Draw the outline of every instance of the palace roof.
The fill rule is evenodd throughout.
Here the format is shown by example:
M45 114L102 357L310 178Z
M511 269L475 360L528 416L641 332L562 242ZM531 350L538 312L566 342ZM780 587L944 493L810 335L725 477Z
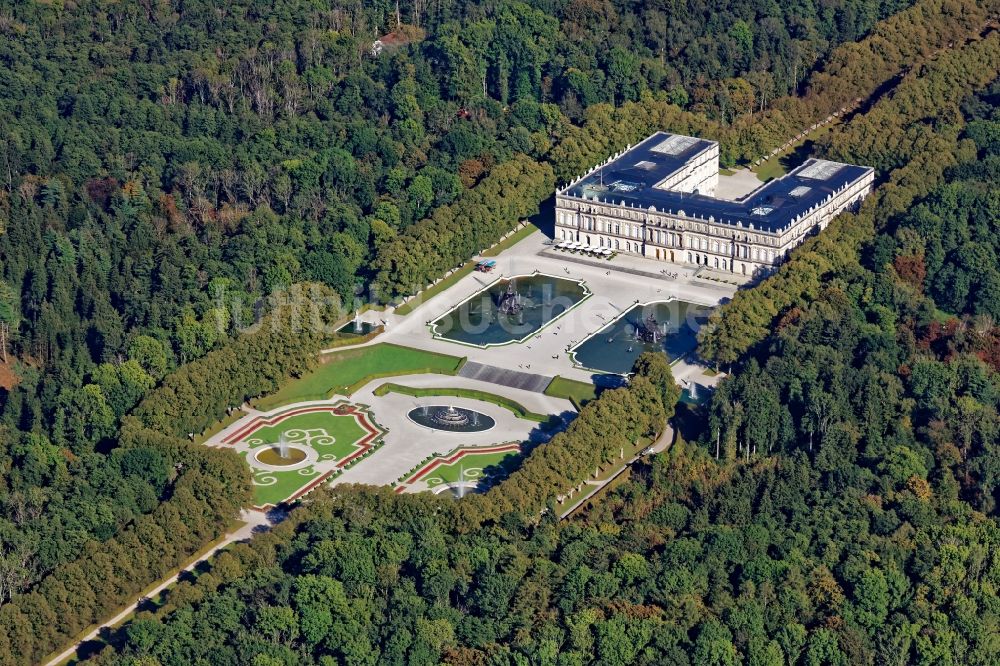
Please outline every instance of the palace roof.
M848 187L872 172L872 168L816 159L810 159L783 177L768 182L739 200L731 201L702 194L663 189L658 185L685 167L715 143L704 139L658 132L561 190L561 194L613 205L655 210L683 218L750 227L774 233L783 229L842 189Z

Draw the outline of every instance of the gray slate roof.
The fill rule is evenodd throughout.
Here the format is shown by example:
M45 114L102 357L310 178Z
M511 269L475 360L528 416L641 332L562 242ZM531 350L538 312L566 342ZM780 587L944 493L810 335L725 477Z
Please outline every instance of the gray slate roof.
M770 181L740 201L728 201L700 194L683 193L655 188L656 184L675 172L700 152L713 145L712 141L657 132L609 163L594 170L568 188L562 194L619 205L625 205L647 209L651 207L677 215L682 211L684 217L708 220L735 225L739 222L744 228L751 224L756 229L775 232L787 226L798 216L805 213L832 193L855 182L871 172L871 168L815 159L811 159L783 177ZM666 141L673 143L665 147L668 153L657 150Z

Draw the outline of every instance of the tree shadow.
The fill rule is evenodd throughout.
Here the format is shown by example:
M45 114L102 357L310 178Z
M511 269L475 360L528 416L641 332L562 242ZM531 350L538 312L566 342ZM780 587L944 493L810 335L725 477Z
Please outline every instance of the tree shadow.
M686 442L696 442L707 437L708 410L702 405L694 405L689 403L679 402L676 408L675 414L671 421L675 429Z
M558 414L549 415L549 419L532 428L528 435L526 443L531 449L535 445L547 442L554 436L560 432L564 431L577 416L577 412L573 410L566 410Z
M814 156L815 139L807 139L797 146L789 153L779 158L779 162L787 172L801 165L808 159Z
M551 195L539 204L539 211L535 214L527 218L527 221L536 227L550 239L554 238L555 234L555 196Z

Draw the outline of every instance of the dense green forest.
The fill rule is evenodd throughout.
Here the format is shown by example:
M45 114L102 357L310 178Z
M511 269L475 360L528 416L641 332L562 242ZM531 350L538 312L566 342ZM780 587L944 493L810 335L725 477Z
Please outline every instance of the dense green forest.
M468 504L343 488L314 500L273 533L235 548L196 581L182 585L156 613L139 616L94 662L105 664L243 663L259 665L352 663L549 664L988 664L1000 646L996 590L1000 580L1000 531L996 519L1000 370L976 326L958 327L955 321L983 316L973 304L954 307L933 300L933 278L913 268L918 249L929 254L953 232L913 233L948 201L949 213L973 229L996 223L998 208L996 85L962 104L969 123L960 138L964 157L906 211L874 218L885 232L865 241L807 305L791 309L713 398L709 430L698 445L680 443L666 456L656 457L597 507L571 523L509 509L469 530ZM624 412L657 414L655 404L678 399L646 389L662 384L664 364L643 365L633 387L606 393L585 410L566 438L598 428L583 440L601 441L624 390L647 407ZM947 250L935 270L962 273L962 257ZM621 437L636 434L611 427Z
M7 327L0 416L13 444L2 452L0 540L8 567L22 572L11 592L77 556L88 539L104 540L166 495L165 472L157 459L141 466L104 463L122 416L175 367L226 345L255 303L303 279L323 282L347 299L376 290L389 297L410 292L503 234L516 219L530 214L554 183L546 165L534 162L563 141L587 105L634 100L650 92L721 120L751 116L803 82L819 58L841 42L856 39L898 7L882 3L848 3L835 9L812 2L787 10L736 3L732 6L616 7L612 3L518 4L434 3L400 7L401 15L425 39L377 58L367 55L370 42L395 24L395 6L317 5L279 1L264 16L255 5L162 4L20 4L4 9L0 33L2 146L0 208L0 318ZM736 112L712 97L725 90L712 82L746 76L759 88L753 107ZM982 20L974 3L955 12L973 25ZM653 122L626 123L634 134ZM116 502L119 485L130 499Z
M996 76L996 33L962 57L933 54L979 34L996 5L972 0L681 3L608 1L400 3L408 45L371 56L371 41L397 27L397 3L277 2L269 3L2 3L0 22L0 325L4 326L0 407L0 664L30 664L214 538L250 496L246 469L235 457L186 442L245 398L267 392L310 366L319 336L275 327L242 333L251 316L276 312L294 298L386 300L412 293L531 215L556 184L655 128L701 133L723 139L726 164L757 157L806 126L914 69L893 96L862 112L818 149L831 156L875 165L889 182L870 211L814 240L774 279L737 297L701 341L705 357L737 370L712 403L701 445L679 448L582 524L536 526L531 517L616 448L615 439L656 430L673 405L662 373L627 390L606 392L552 448L541 447L503 489L450 508L427 499L353 495L356 511L336 497L230 559L164 612L128 637L121 659L177 646L161 663L192 663L206 650L238 663L298 663L327 653L343 661L488 663L670 660L706 663L755 654L869 661L961 651L959 661L974 663L991 649L993 588L997 366L997 90L968 95ZM745 588L732 558L683 582L704 595L670 617L648 580L674 575L662 555L667 538L705 545L752 523L775 531L741 545L812 577L830 600L768 617L765 629L729 616ZM857 619L860 560L893 562L886 613ZM913 549L947 542L959 550L947 589L918 589L936 562L914 565ZM303 565L305 551L347 537L362 567L371 551L379 564L363 575L326 562ZM864 509L872 547L848 561L833 548L857 539L832 527ZM298 625L309 603L342 604L356 625ZM782 493L823 511L760 501ZM876 643L872 627L891 620L893 643ZM302 573L321 575L314 592L296 593ZM825 516L813 539L798 536L800 525ZM394 516L374 524L364 507ZM756 591L767 577L760 572L745 579ZM322 283L303 297L294 284ZM814 550L785 548L792 536ZM429 538L434 556L412 549Z

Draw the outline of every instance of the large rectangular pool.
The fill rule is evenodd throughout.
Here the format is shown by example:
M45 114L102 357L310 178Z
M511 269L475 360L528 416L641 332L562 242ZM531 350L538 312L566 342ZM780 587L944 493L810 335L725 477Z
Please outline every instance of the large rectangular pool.
M713 308L677 300L644 304L637 304L580 343L572 351L576 363L584 368L610 373L624 374L629 372L639 355L647 351L664 351L672 362L695 348L697 332L706 322Z
M500 345L523 341L585 299L591 293L582 282L537 273L498 280L455 307L430 325L435 337L461 343L483 347Z

